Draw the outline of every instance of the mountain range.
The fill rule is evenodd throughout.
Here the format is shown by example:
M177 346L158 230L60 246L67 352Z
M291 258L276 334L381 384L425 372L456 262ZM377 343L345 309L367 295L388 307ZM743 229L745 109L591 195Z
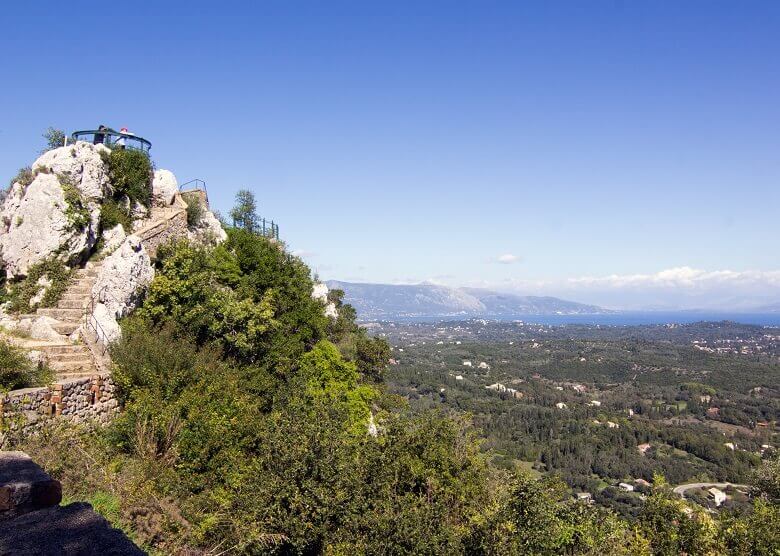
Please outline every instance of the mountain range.
M477 288L456 288L434 284L400 285L327 281L329 289L342 289L345 293L345 301L355 307L361 319L424 317L507 317L526 315L577 314L603 314L612 312L597 306L583 304L552 297L525 296L503 293Z

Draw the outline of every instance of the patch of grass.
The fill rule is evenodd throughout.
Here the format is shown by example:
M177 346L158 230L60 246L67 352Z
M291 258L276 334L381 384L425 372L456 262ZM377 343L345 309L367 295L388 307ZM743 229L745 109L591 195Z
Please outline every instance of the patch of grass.
M10 310L18 313L33 311L39 307L49 307L55 305L70 284L72 272L63 262L54 258L50 258L31 266L28 270L27 276L21 280L11 284L7 297L10 302ZM40 292L43 286L37 282L42 279L50 281L49 285L40 301L36 303L31 303Z
M4 339L0 338L0 390L6 391L46 384L52 380L53 376L50 370L44 365L34 364L26 355L23 349L13 345Z

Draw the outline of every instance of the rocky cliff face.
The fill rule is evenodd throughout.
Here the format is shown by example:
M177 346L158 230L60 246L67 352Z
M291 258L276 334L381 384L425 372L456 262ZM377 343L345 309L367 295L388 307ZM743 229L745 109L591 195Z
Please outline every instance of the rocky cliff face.
M120 334L117 319L129 314L140 303L142 294L154 278L154 271L150 258L138 237L130 234L123 242L118 249L105 259L92 290L92 297L96 302L92 316L105 332L107 341L115 341Z
M156 170L150 180L151 207L133 206L128 198L117 193L112 185L108 157L111 151L104 146L79 142L43 153L10 189L0 208L0 263L9 283L19 283L36 264L54 260L72 269L81 267L89 259L104 259L93 287L82 292L77 287L68 296L68 305L58 313L74 319L89 307L93 318L107 334L105 340L115 339L119 333L118 318L135 309L154 275L150 254L155 246L146 244L146 237L154 235L156 240L181 236L206 243L218 243L226 238L225 231L205 204L198 224L186 229L186 205L180 195L176 178L169 170ZM101 231L101 211L109 204L124 206L132 225L126 230L120 223ZM32 312L54 282L44 275L35 286L36 292L30 303Z
M55 149L42 154L32 165L28 183L18 181L13 184L0 212L0 247L7 276L11 278L25 275L29 267L53 255L64 261L78 263L93 248L97 240L101 203L111 192L107 167L100 154L109 150L103 146L79 142L71 146Z

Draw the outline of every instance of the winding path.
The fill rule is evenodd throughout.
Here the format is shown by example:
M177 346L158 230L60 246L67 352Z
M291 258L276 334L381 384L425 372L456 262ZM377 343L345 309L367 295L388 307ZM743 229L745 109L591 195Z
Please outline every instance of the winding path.
M687 490L698 488L709 488L713 487L721 489L732 487L738 489L750 489L748 485L737 484L726 482L720 483L700 482L698 483L690 483L679 485L673 488L673 492L683 497L684 497Z

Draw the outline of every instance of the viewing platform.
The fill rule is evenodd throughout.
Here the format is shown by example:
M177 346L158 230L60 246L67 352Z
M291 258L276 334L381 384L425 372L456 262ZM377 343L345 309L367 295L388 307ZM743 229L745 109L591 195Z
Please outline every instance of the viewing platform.
M151 142L144 138L131 133L124 133L109 128L105 129L76 131L71 134L72 141L83 141L95 144L102 144L111 149L118 148L123 148L141 151L148 154L152 146Z

